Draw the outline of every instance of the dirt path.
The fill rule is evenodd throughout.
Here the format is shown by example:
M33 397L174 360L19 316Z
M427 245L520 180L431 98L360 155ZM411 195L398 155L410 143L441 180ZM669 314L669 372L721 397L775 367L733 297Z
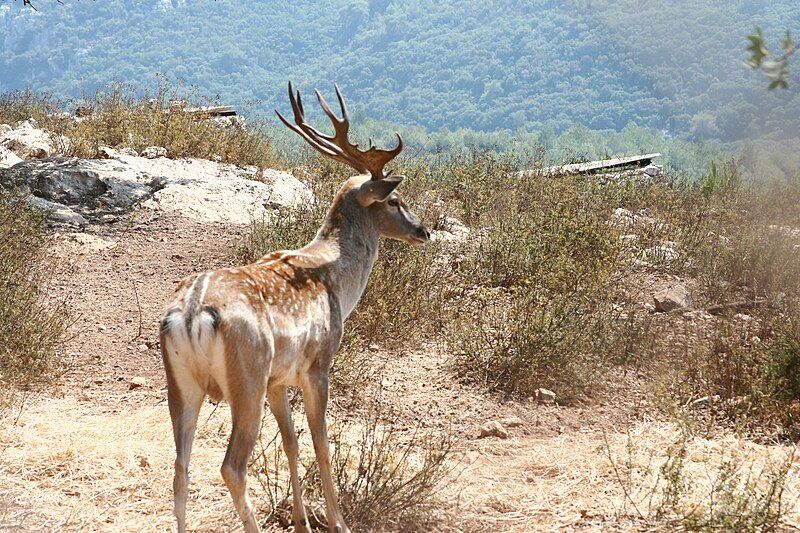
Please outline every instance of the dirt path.
M9 424L0 435L0 529L161 531L175 527L170 512L173 451L157 337L159 317L178 280L193 272L229 264L234 246L247 228L200 224L141 211L110 225L90 227L91 238L63 235L55 251L73 262L72 271L56 289L70 298L80 313L76 326L79 333L69 346L70 368L55 393L31 395L15 424ZM605 395L614 401L566 408L526 402L506 402L454 381L448 370L442 346L430 346L400 353L378 353L376 357L383 401L393 406L408 427L446 428L456 436L455 479L444 489L448 504L440 529L524 531L638 529L643 522L622 507L624 497L608 458L608 449L622 454L630 432L643 435L644 449L663 450L674 435L674 427L648 421L644 393L637 390L632 376L620 376L620 389ZM236 518L218 471L227 441L228 409L205 405L192 462L189 516L190 529L198 531L238 530ZM477 438L482 423L512 417L520 418L507 440ZM265 517L268 505L264 489L251 480L251 487L259 513ZM267 418L262 434L275 433L273 422ZM143 378L143 385L131 388L132 378ZM310 454L310 442L300 444Z
M69 234L63 235L57 248L58 253L73 263L68 283L61 288L79 311L77 328L80 332L70 345L70 369L64 380L64 390L82 388L91 397L127 391L129 378L143 377L157 389L165 385L157 342L158 323L164 308L180 279L193 272L228 265L231 260L231 251L243 230L235 225L229 228L219 225L194 223L177 217L151 217L149 212L138 212L130 217L109 226L92 226L88 234L114 246L105 250L92 250L92 244L80 244Z

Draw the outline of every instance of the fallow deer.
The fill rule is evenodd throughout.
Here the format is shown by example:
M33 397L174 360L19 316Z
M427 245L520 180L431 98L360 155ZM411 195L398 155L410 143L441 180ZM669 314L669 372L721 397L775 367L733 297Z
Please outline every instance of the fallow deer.
M372 147L364 151L348 140L349 120L346 104L337 85L336 90L343 118L337 117L319 92L315 92L322 108L333 124L335 135L327 135L306 123L300 92L295 93L290 82L289 94L295 125L277 111L279 119L317 151L356 170L360 174L345 181L337 193L313 241L298 250L273 252L248 265L205 272L182 280L161 324L160 339L168 386L168 401L176 449L174 480L174 511L180 532L185 531L189 459L199 411L206 394L216 400L225 399L231 408L232 430L221 472L247 533L260 531L246 488L247 463L259 434L265 397L278 424L290 471L295 531L310 531L298 474L298 443L287 395L287 386L301 387L325 498L328 527L331 531L348 532L339 506L330 463L326 419L329 369L342 337L343 323L359 302L377 257L380 236L420 245L429 240L430 232L408 208L395 190L404 178L383 170L404 148L400 135L395 149L383 150Z

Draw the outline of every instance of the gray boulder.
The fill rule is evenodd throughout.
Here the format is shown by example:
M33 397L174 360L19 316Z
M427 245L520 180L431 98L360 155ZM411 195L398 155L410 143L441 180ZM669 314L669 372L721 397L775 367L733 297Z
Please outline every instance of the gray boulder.
M48 216L51 221L78 226L84 226L88 224L87 220L82 216L63 204L48 201L35 196L28 196L26 202L29 206L48 212Z
M198 159L173 160L164 158L150 159L127 155L104 147L104 159L84 159L57 157L21 162L8 169L0 169L0 186L17 189L47 201L67 205L84 216L90 216L129 211L136 206L176 214L199 221L244 224L267 217L277 208L294 208L313 201L313 194L305 185L288 173L272 170L261 173L254 167L245 168Z

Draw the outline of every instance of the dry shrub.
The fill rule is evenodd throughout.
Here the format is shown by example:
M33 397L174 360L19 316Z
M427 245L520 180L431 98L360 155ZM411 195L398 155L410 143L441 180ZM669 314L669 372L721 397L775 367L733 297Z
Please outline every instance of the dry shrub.
M449 434L425 434L421 428L407 432L398 429L393 414L380 406L378 399L374 398L362 424L345 421L334 423L329 435L332 451L331 459L333 474L345 520L352 531L427 531L433 524L434 515L441 504L437 497L443 482L452 471L448 458L451 453L451 439ZM291 524L291 506L290 483L287 475L282 479L277 477L277 472L289 472L282 450L277 445L280 436L276 435L270 440L262 443L251 468L267 495L272 512L268 519L287 527ZM316 459L310 456L301 460L301 482L308 514L314 529L326 530L323 496Z
M573 293L553 297L548 302L537 301L532 294L511 297L505 305L496 301L487 301L481 311L472 316L463 316L448 328L448 337L452 348L455 372L460 376L481 384L492 390L531 397L537 388L543 387L557 391L560 401L568 402L602 385L602 374L625 357L626 342L637 329L637 324L631 322L629 317L607 300L583 301Z
M684 227L692 224L692 245L681 249L685 257L681 271L697 280L696 306L729 305L730 309L711 321L703 342L685 346L673 346L661 359L664 370L657 382L672 403L685 404L703 396L720 400L695 414L709 422L732 424L759 438L797 439L800 435L800 387L795 374L798 366L800 282L800 181L744 185L736 173L736 167L730 164L713 170L709 177L687 190L684 197L692 199L691 207L683 215ZM679 217L670 220L674 227L681 228Z
M10 123L33 118L44 128L69 139L68 146L63 147L67 155L92 158L96 156L101 145L119 148L128 147L140 151L149 146L165 147L170 158L189 157L214 159L243 166L276 167L278 162L273 155L268 141L255 128L238 125L222 126L208 117L188 112L187 108L194 104L169 105L178 100L179 90L162 85L154 93L140 92L132 85L116 84L98 90L94 95L85 97L81 101L69 103L59 101L49 95L20 91L0 95L0 123ZM76 119L63 111L68 106L89 108L92 114ZM190 95L191 99L203 106L218 105L216 101Z
M62 103L51 94L36 92L29 89L22 91L16 91L0 94L0 123L13 125L18 122L32 118L41 124L55 122L54 117L63 112Z
M534 174L524 177L511 173L497 177L490 206L495 206L480 216L488 225L476 239L476 245L467 249L459 280L463 287L460 316L446 331L453 354L456 374L502 392L530 396L539 387L553 388L562 400L568 401L586 392L589 385L599 385L602 371L627 359L631 341L640 335L641 321L634 313L619 283L629 268L629 261L619 245L618 233L608 221L620 194L615 183L606 185L579 177L548 178Z
M68 310L64 302L56 302L48 293L48 284L55 267L53 258L46 253L50 241L45 232L45 214L26 207L22 198L4 193L0 197L0 381L23 387L35 382L48 380L61 365L57 356L65 341L70 320Z
M796 315L788 317L772 310L758 312L758 319L724 319L714 331L709 345L690 350L683 357L675 356L679 364L672 363L673 371L663 373L664 389L668 395L683 404L693 399L704 397L714 399L702 408L689 413L713 426L733 424L752 438L770 441L787 440L796 441L800 436L800 382L798 370L800 366L800 320Z

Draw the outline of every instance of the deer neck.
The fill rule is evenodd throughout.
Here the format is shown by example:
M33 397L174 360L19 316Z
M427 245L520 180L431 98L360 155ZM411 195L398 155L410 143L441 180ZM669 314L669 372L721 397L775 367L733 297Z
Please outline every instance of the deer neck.
M323 263L330 283L330 289L337 297L341 310L343 320L349 316L362 296L378 254L380 234L365 210L357 207L351 198L340 198L335 200L314 240L305 247L302 251L312 252L324 259Z

